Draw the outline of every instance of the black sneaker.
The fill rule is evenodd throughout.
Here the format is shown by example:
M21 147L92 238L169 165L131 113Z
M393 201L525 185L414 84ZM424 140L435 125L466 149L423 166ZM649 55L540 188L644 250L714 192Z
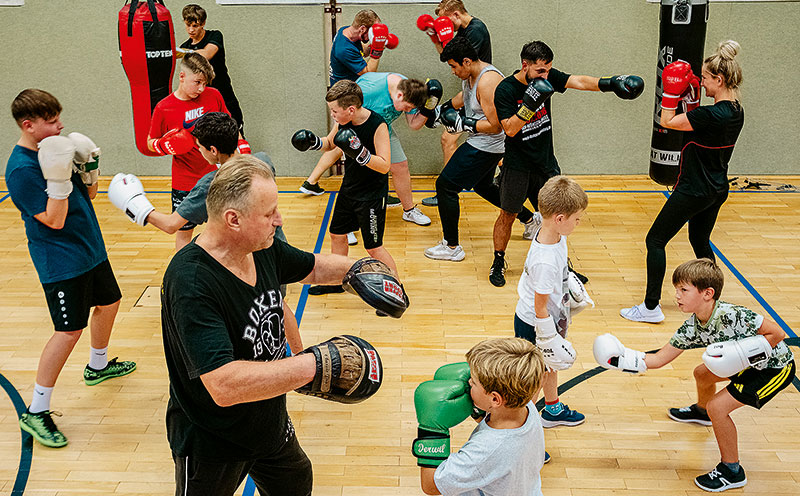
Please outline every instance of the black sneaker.
M492 265L490 269L489 280L491 284L497 287L501 287L505 285L506 281L504 275L507 267L507 263L504 257L495 257Z
M313 296L328 294L342 293L346 290L340 285L316 285L309 288L308 294Z
M696 423L707 426L713 425L707 413L700 410L696 403L689 406L680 408L670 408L668 411L668 416L674 421L687 423Z
M19 419L19 424L21 429L29 434L40 443L45 446L53 448L65 447L68 443L67 439L57 427L52 419L51 415L61 416L61 413L47 410L42 412L35 413L31 413L26 409Z
M326 191L317 184L312 184L305 180L299 189L302 193L310 195L318 196L324 194Z
M730 489L742 487L746 485L747 481L744 469L740 465L738 473L733 473L724 463L720 463L711 471L695 478L695 484L702 489L711 492L721 492Z
M401 200L398 198L391 195L387 195L387 199L386 203L387 207L394 207L396 206L401 205Z
M551 461L551 457L549 453L546 450L545 453L544 460L543 464L546 464L550 462Z

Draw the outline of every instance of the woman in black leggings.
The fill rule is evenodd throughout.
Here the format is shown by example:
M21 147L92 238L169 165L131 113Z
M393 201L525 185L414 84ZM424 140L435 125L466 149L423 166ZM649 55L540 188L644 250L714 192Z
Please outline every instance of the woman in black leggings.
M738 42L728 40L720 44L715 53L704 60L700 81L694 76L688 63L679 60L665 67L662 77L664 92L662 98L661 127L687 132L681 154L680 171L673 191L653 223L646 237L647 257L647 285L644 303L620 310L621 316L632 321L655 323L663 321L664 316L659 303L666 266L665 246L688 221L689 239L696 257L715 259L710 243L710 236L720 209L728 195L727 169L735 144L743 125L744 115L739 99L739 89L742 79L742 71L735 57L739 49ZM700 85L705 89L706 96L714 99L714 105L698 106ZM683 102L687 111L676 116L678 102Z

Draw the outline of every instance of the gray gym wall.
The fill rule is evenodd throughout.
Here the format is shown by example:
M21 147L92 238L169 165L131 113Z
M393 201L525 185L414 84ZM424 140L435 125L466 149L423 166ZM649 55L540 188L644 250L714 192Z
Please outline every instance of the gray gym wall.
M553 97L556 154L565 174L646 174L648 170L660 5L639 0L466 0L470 13L484 20L491 32L495 65L507 75L519 67L519 50L525 42L540 38L555 51L554 66L566 72L598 76L628 73L642 75L647 88L636 101L623 101L611 94L571 91ZM66 132L79 131L93 138L103 150L102 175L130 172L142 175L170 175L170 159L145 157L134 147L130 90L118 55L117 14L124 0L27 0L23 7L0 7L0 103L0 143L5 143L5 158L18 138L18 131L8 107L18 92L27 87L39 87L57 95L64 108L62 119ZM207 28L222 30L225 40L228 67L244 113L247 136L255 151L264 150L271 156L281 176L306 176L320 155L295 151L288 140L294 131L303 127L322 134L326 129L325 91L327 82L323 34L327 21L322 6L220 6L210 0L194 0L208 10ZM731 163L731 174L800 174L800 125L797 115L796 76L800 70L800 2L711 3L710 8L705 54L709 54L722 39L736 39L742 46L740 61L744 69L743 102L746 112L746 122ZM445 85L445 99L460 89L459 82L440 61L428 37L415 27L416 16L434 10L432 5L376 5L378 13L400 40L398 49L384 53L379 69L418 78L437 78ZM411 131L399 121L397 127L414 174L435 174L441 169L440 130ZM186 1L167 0L179 43L186 39L180 12ZM339 24L350 22L360 6L346 5Z

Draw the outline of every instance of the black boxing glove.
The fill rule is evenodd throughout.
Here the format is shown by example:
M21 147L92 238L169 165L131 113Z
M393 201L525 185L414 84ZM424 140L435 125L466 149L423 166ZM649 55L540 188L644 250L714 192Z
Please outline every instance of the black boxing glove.
M540 106L553 94L554 89L550 83L544 78L535 78L529 82L525 92L522 97L522 103L515 116L526 122L531 120Z
M312 132L304 129L296 132L291 139L292 145L298 150L303 152L309 150L319 150L322 146L322 140Z
M644 87L644 83L641 77L633 75L618 75L616 76L600 78L598 85L601 92L606 92L613 91L620 99L631 100L637 98L643 91Z
M372 157L371 152L363 145L354 131L348 128L345 128L338 131L334 138L334 144L343 150L344 154L355 160L358 165L366 166Z
M452 108L450 108L439 116L441 122L450 133L472 132L472 133L476 132L477 120L466 116L463 108L459 110Z

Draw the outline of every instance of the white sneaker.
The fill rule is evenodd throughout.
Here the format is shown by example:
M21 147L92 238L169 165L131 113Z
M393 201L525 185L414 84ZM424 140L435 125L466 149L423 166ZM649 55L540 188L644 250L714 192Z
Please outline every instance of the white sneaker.
M541 215L538 211L533 213L533 216L531 220L524 224L524 230L522 238L526 240L532 240L536 232L540 227L542 223L542 219Z
M347 239L348 245L352 246L358 244L358 240L354 232L351 232L347 233Z
M644 303L628 308L624 308L620 310L620 315L624 318L635 322L656 323L662 322L665 318L665 317L661 309L660 303L654 310L647 309Z
M431 224L431 219L420 211L418 207L414 206L410 211L404 211L402 216L403 220L417 224L421 226L427 226Z
M458 261L462 261L465 257L465 253L460 244L454 248L450 248L444 239L440 243L430 248L426 249L424 253L426 257L437 260Z

